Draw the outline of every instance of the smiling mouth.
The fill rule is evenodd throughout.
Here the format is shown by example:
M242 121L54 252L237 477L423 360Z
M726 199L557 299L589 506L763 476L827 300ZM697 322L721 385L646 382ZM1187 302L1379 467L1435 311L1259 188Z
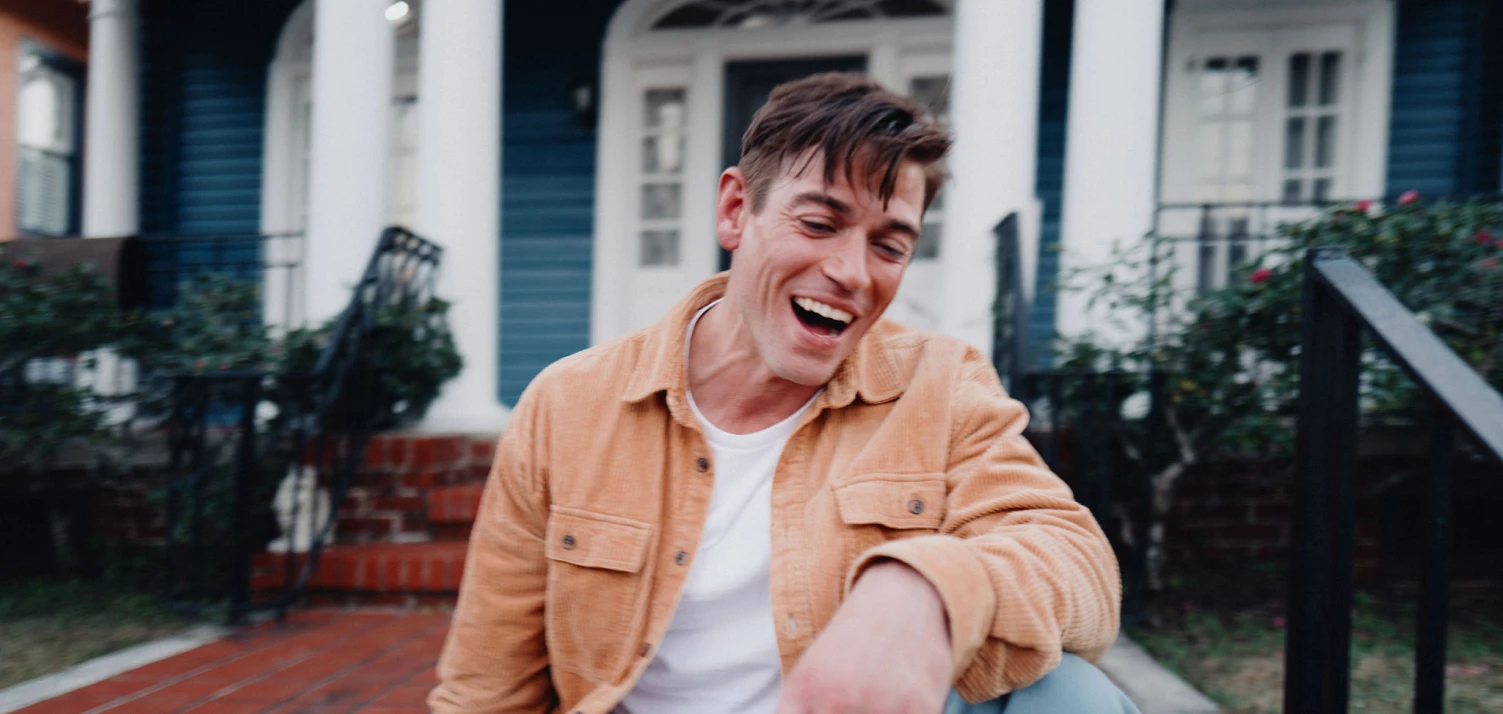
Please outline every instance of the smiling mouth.
M854 321L854 316L847 312L805 297L796 297L791 301L793 312L802 324L817 334L832 337L840 335Z

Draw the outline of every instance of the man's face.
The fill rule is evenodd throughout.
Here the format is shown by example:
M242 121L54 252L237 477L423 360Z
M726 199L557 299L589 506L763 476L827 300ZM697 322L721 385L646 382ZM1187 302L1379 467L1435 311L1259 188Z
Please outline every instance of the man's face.
M784 173L772 181L761 211L753 214L744 180L738 168L728 169L721 178L717 226L720 245L734 251L727 294L734 299L761 359L777 377L800 385L817 386L825 384L891 302L914 251L922 219L925 184L923 167L912 161L901 164L893 193L887 204L862 180L869 168L859 159L855 167L856 186L846 182L843 169L832 184L824 183L822 154L789 162Z

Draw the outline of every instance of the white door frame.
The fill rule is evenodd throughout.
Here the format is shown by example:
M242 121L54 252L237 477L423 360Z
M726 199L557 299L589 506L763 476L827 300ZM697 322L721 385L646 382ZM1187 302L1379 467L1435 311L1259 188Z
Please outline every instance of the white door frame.
M1347 113L1352 119L1352 130L1342 148L1351 158L1349 179L1334 198L1365 198L1381 196L1385 190L1394 45L1394 3L1390 0L1315 0L1297 3L1242 0L1184 0L1172 16L1166 69L1165 134L1161 188L1161 202L1192 202L1196 199L1174 177L1193 174L1193 140L1193 134L1180 138L1187 121L1186 110L1196 108L1191 82L1185 81L1183 69L1194 48L1196 38L1211 33L1293 30L1329 25L1346 26L1358 34L1353 73L1357 79Z
M717 271L719 256L715 241L714 205L721 158L725 63L738 60L789 59L860 55L867 57L867 73L890 88L903 89L907 78L949 61L953 39L953 16L845 21L749 30L729 28L650 30L652 22L683 0L628 0L613 15L603 47L595 197L590 342L596 345L640 326L631 316L682 296L690 286ZM667 80L686 88L686 142L683 168L681 233L678 266L639 269L636 247L636 178L640 169L641 91ZM632 299L653 301L632 311ZM651 288L649 296L638 293L644 286Z
M268 66L264 126L260 228L262 235L283 235L303 232L307 198L305 155L309 135L308 116L300 116L299 106L310 100L314 33L314 0L305 0L292 11L280 32L273 57ZM296 264L299 268L276 268L266 271L263 282L263 315L268 323L277 328L300 327L305 319L302 268L305 253L301 237L270 238L264 242L263 262L271 266Z

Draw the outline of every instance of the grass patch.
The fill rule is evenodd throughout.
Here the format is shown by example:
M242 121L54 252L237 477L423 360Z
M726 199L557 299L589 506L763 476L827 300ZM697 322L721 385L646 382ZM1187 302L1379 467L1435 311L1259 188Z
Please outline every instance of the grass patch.
M1196 598L1181 590L1163 595L1154 610L1154 623L1128 627L1129 634L1164 665L1209 695L1229 714L1276 714L1282 710L1284 675L1284 610L1282 600L1264 588L1265 598L1253 602L1249 590L1237 590L1236 603L1217 602L1216 594L1202 590ZM1380 713L1413 711L1415 608L1417 597L1412 589L1391 589L1362 590L1356 594L1353 618L1353 658L1350 711ZM1503 712L1503 607L1495 593L1453 595L1447 656L1446 711L1459 714Z
M31 581L0 586L0 689L74 665L89 659L182 630L188 621L160 605L155 597L92 582L78 581L59 582Z

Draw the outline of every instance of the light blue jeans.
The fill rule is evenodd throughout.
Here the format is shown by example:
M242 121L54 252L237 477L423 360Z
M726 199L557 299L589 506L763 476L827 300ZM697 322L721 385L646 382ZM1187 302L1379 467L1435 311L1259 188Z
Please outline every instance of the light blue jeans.
M1060 664L1036 683L1014 692L1002 699L976 704L968 704L953 692L946 704L943 714L1050 714L1141 714L1136 706L1098 669L1080 657L1065 652Z

